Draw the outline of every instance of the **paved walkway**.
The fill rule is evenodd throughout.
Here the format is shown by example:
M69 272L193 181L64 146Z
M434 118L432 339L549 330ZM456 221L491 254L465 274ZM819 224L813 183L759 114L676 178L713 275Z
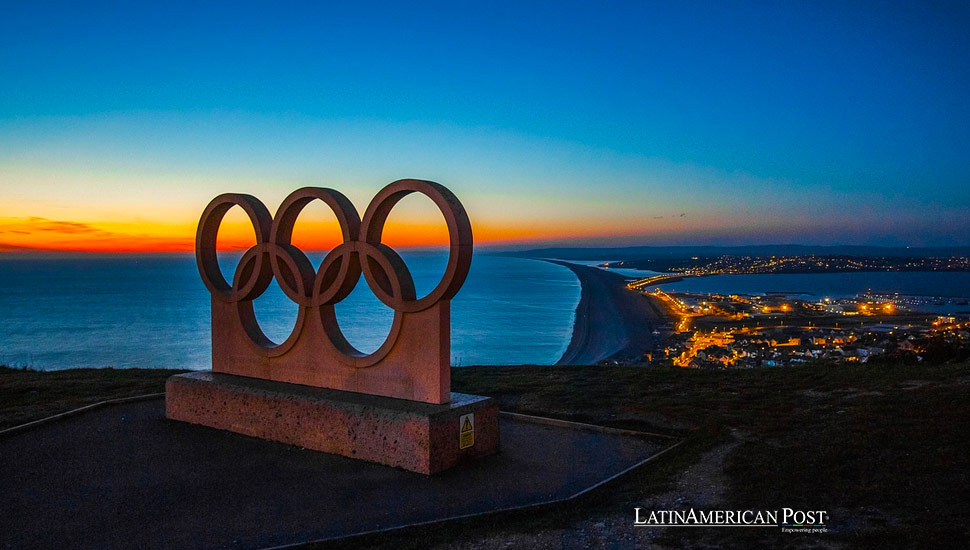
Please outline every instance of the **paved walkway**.
M107 407L0 439L0 548L259 548L339 536L569 497L642 461L670 445L672 441L551 426L504 417L501 422L501 453L468 466L432 477L167 420L162 399Z

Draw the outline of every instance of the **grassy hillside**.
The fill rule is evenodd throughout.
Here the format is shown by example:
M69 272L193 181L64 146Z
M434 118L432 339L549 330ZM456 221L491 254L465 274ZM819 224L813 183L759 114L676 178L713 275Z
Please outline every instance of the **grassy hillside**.
M173 374L186 371L142 369L75 369L45 372L0 366L0 429L6 428L108 399L163 392L165 379Z
M970 481L970 364L932 366L872 365L726 371L616 367L470 367L453 370L453 390L497 397L501 409L684 436L686 443L658 461L576 503L550 510L472 520L340 545L349 548L363 543L388 548L608 547L613 548L722 546L861 547L960 547L970 539L962 514ZM6 426L109 397L159 392L171 371L83 370L43 373L0 368L0 425ZM780 534L774 529L633 529L633 507L647 509L823 509L829 511L829 534Z
M645 542L673 547L709 544L792 546L935 547L959 546L970 540L970 532L962 518L963 503L970 488L970 364L930 366L812 366L788 369L709 371L678 369L501 367L456 372L454 388L498 397L502 408L596 423L686 435L688 444L656 472L647 471L610 490L595 504L574 507L573 525L589 530L618 519L614 540L628 534ZM670 529L661 535L623 528L632 520L632 510L666 490L674 493L673 508L778 509L782 507L829 510L831 533L823 535L784 535L756 529ZM720 497L699 507L696 488L675 483L678 474L712 457L720 459L705 482L721 486ZM573 533L594 539L589 533Z

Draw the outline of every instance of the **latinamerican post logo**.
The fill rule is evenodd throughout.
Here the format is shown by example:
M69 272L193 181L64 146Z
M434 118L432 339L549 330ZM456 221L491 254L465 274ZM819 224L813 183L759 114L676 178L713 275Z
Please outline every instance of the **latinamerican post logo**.
M641 508L634 508L634 527L722 527L779 528L784 532L827 533L828 512L824 510L798 510L784 507L780 510L696 510L692 508L687 510L658 510L646 511Z

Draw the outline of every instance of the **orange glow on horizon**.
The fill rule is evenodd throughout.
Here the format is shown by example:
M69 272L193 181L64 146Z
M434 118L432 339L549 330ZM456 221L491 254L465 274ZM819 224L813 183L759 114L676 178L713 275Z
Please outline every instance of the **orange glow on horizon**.
M155 222L133 223L64 221L36 217L26 218L0 218L0 253L68 252L73 253L177 253L194 251L196 223L168 224ZM606 236L589 231L579 231L576 224L560 223L543 226L532 224L520 226L473 224L475 243L491 245L514 244ZM447 228L441 223L420 223L390 219L385 226L383 242L393 247L448 246ZM342 241L336 221L324 222L300 221L294 230L293 243L304 250L329 250ZM227 219L220 228L218 246L220 250L246 250L255 242L253 228L248 222Z
M51 217L0 217L0 252L9 253L51 252L136 253L193 252L197 220L196 212L167 212L159 213L174 222L153 220L113 221L97 221L105 216L123 218L125 212L92 214L98 218L64 220ZM541 245L582 239L631 240L647 237L662 237L686 230L703 232L727 223L723 216L707 216L688 227L641 217L625 216L586 217L580 212L559 212L543 211L526 213L508 209L495 212L471 214L475 244L483 245ZM393 247L448 246L447 228L433 204L417 201L408 205L404 199L403 206L394 210L385 225L383 242ZM300 218L294 230L293 243L304 250L328 250L341 242L340 230L332 213L322 205L317 205ZM252 225L241 209L233 208L227 214L220 227L218 245L219 250L246 250L255 242Z
M128 253L193 252L198 215L203 207L207 195L147 207L130 199L101 204L96 197L78 203L8 202L0 206L0 253L63 252ZM753 230L774 221L718 211L696 212L674 216L646 216L630 208L604 208L600 205L576 204L566 201L555 207L532 200L473 197L468 204L475 244L496 246L507 245L542 246L561 245L570 241L592 240L619 245L651 238L680 238L686 235L704 236L721 232L725 226ZM449 242L446 226L437 207L424 197L413 195L402 200L389 215L383 235L385 244L394 247L443 247ZM330 250L342 240L334 215L323 203L314 200L301 214L294 230L293 243L304 250ZM252 226L241 208L231 208L219 230L218 249L227 251L248 249L255 241ZM37 215L21 218L22 211Z
M52 252L105 253L149 253L180 252L194 248L194 237L186 239L186 235L194 234L194 228L187 224L165 224L149 222L139 223L66 221L35 217L22 218L0 218L0 252L13 253Z

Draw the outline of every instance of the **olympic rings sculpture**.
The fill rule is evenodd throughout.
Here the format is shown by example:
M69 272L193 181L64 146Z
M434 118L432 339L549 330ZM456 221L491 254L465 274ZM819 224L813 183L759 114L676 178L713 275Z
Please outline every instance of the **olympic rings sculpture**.
M215 301L236 305L238 315L255 348L269 357L282 355L298 340L308 312L318 310L329 344L346 365L358 367L372 366L385 356L396 340L403 315L420 312L451 299L463 284L471 263L473 248L471 225L464 208L455 195L442 185L425 180L403 179L387 185L370 202L362 219L349 199L337 190L305 186L286 197L273 217L262 202L250 195L229 193L216 196L204 210L199 223L196 239L196 259L202 279ZM398 253L382 242L384 225L393 207L410 193L420 193L431 199L440 210L448 226L450 246L448 263L441 280L429 294L418 299L410 271ZM356 285L361 275L379 300L395 311L392 329L383 346L370 355L361 354L347 342L337 324L333 306L347 297ZM305 254L291 242L294 226L302 210L314 200L320 200L332 210L340 226L343 242L330 251L316 270ZM287 297L300 306L296 327L284 343L276 345L263 334L253 314L252 302L266 290L274 277ZM216 238L224 216L235 205L245 210L254 227L256 242L240 259L230 284L223 276L217 261Z

